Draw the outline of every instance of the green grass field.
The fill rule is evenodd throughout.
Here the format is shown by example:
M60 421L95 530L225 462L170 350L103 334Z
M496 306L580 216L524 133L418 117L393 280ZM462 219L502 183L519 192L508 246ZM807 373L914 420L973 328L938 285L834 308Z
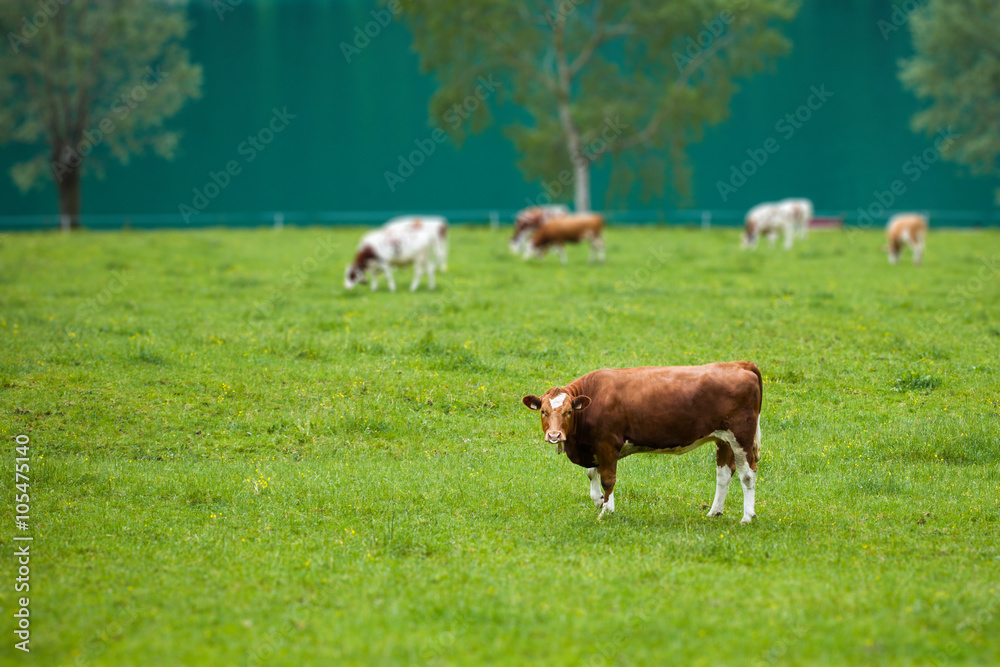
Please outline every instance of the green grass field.
M449 268L435 292L406 293L409 271L396 273L401 292L343 291L341 276L361 230L302 229L6 235L0 242L0 381L4 524L0 574L3 664L80 665L532 664L537 665L998 664L1000 649L1000 233L932 231L924 267L887 265L881 232L818 232L793 249L740 252L736 230L610 228L606 265L587 266L585 248L569 248L570 264L521 262L506 250L506 231L454 227ZM715 489L714 448L704 447L682 457L632 456L618 465L617 513L598 522L585 473L543 442L537 417L519 399L601 367L692 364L730 359L753 359L764 372L763 443L754 524L740 526L742 491L734 482L723 518L705 517ZM30 436L31 656L14 649L14 523L14 435Z

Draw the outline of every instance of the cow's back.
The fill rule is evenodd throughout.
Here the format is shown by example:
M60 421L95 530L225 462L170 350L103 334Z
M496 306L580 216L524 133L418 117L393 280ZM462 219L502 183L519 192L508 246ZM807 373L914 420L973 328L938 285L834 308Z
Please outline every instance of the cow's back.
M752 415L755 420L761 407L762 385L759 368L749 362L726 362L697 366L647 367L624 369L604 369L589 373L573 384L578 385L580 393L590 396L592 403L581 415L579 426L581 436L600 439L614 436L639 446L657 449L685 446L717 430L731 428L737 421L743 423Z
M557 216L545 221L537 231L534 239L535 244L549 243L572 242L587 238L599 237L604 225L604 219L602 215L594 213L581 214L583 213Z

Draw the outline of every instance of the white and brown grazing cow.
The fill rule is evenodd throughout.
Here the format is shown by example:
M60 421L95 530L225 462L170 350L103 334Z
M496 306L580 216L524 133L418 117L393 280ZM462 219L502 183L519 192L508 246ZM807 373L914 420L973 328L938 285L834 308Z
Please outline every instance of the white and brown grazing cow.
M756 248L760 236L766 236L772 246L780 234L784 233L784 248L787 250L791 249L795 232L794 221L790 215L790 211L780 203L766 202L757 205L750 209L745 216L745 228L741 243L743 248Z
M913 264L921 264L928 227L927 216L915 213L902 213L893 216L889 221L887 226L888 256L890 264L896 264L904 246L911 246L913 253Z
M428 277L428 287L433 290L435 286L435 269L437 264L445 271L447 259L447 221L439 216L403 216L392 219L381 228L365 235L360 242L354 260L345 270L345 289L352 289L359 283L366 282L370 274L372 291L377 288L377 272L382 269L391 291L396 291L391 266L414 265L414 274L409 291L415 291L418 287L422 274L426 273Z
M591 244L590 261L604 261L604 242L601 236L604 224L604 217L596 213L579 213L553 217L537 228L532 237L524 256L525 260L535 257L543 258L549 247L554 247L559 254L563 265L567 262L564 246L567 243L578 243L585 240Z
M531 206L519 211L515 218L514 227L514 232L509 244L511 252L516 254L524 252L526 243L536 229L551 218L569 214L568 208L563 205L549 205L545 206Z
M709 516L721 515L732 475L736 471L743 485L744 499L742 523L748 523L756 516L754 495L757 466L760 459L760 415L763 393L761 371L751 362L739 361L695 366L653 367L595 370L565 386L550 388L543 396L525 395L521 401L531 410L540 410L543 435L574 463L585 468L591 481L590 496L602 514L615 511L613 494L618 460L634 453L684 454L710 441L716 445L717 488Z

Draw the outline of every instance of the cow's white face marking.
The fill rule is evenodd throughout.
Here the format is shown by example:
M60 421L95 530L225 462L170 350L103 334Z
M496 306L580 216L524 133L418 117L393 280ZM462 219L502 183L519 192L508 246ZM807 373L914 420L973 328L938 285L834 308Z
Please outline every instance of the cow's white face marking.
M563 393L550 399L550 406L554 409L561 407L568 395L565 393Z

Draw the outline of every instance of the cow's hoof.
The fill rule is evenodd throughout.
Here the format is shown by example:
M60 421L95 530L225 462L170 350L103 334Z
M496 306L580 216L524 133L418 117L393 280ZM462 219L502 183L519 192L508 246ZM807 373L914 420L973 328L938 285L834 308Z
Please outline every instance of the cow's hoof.
M752 519L756 517L755 513L754 515L744 515L742 519L741 520L741 524L748 524L752 522Z
M722 516L723 512L722 510L714 511L716 510L710 510L707 515L709 517L713 517Z

